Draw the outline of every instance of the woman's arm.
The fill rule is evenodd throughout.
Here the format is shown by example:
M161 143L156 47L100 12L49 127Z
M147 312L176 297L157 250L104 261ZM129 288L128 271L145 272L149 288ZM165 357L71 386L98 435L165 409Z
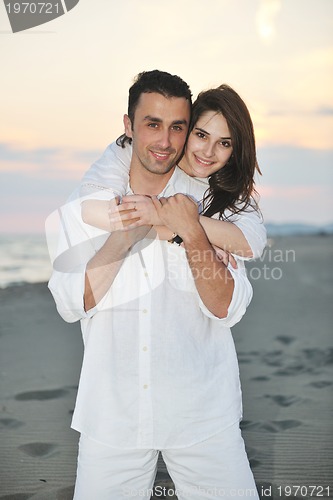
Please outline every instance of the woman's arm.
M125 195L129 181L129 170L132 153L132 146L126 145L123 149L114 142L106 148L102 155L90 168L85 174L80 185L80 195L82 198L87 197L107 201L116 196L120 196Z
M222 221L214 217L210 218L204 216L200 216L200 222L205 231L208 238L213 246L218 247L245 259L258 258L260 257L267 242L266 231L262 218L259 212L250 207L247 211L243 211L236 215L229 214L229 221ZM126 224L126 228L130 229L145 224L153 224L161 240L169 240L172 236L169 229L163 226L149 197L138 195L124 196L122 206L116 208L114 213L110 212L110 222L113 224L119 224L113 229L122 229L121 223Z
M142 195L124 196L122 205L118 205L118 199L103 201L91 199L82 202L82 217L85 223L99 228L109 232L124 229L131 229L144 225L153 224L161 240L169 240L172 236L171 231L163 226L156 213L155 207L149 198ZM259 214L253 211L243 212L234 217L234 222L223 221L213 218L200 216L200 222L205 231L210 243L226 251L247 259L260 257L266 244L266 231Z
M226 251L237 255L246 259L260 258L266 245L267 239L266 230L261 217L257 211L252 210L248 212L241 212L235 216L230 221L224 221L214 218L200 216L200 222L204 229L211 243L212 244Z
M80 185L81 211L82 220L87 224L109 232L115 230L110 226L109 211L118 204L120 199L126 192L129 181L129 169L132 153L132 147L129 145L123 148L114 142L106 148L103 154L90 168L86 173L83 178Z

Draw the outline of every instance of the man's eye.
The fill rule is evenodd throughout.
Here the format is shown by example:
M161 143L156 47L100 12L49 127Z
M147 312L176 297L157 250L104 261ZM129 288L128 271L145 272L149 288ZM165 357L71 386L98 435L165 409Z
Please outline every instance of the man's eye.
M158 126L158 124L156 123L150 123L149 122L148 127L153 128L157 128Z

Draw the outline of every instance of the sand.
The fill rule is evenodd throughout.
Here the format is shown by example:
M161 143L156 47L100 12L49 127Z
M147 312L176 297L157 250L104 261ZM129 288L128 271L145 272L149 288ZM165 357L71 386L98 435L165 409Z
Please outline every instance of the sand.
M332 277L333 236L303 236L299 237L280 237L271 242L272 247L266 250L265 259L251 264L249 271L254 289L254 299L243 320L233 330L236 345L239 357L244 403L243 433L259 492L264 499L327 497L328 486L333 497L333 398ZM45 283L12 287L0 291L0 353L1 359L0 372L0 499L72 500L75 475L78 434L70 428L83 351L79 324L66 324L58 315ZM160 460L157 484L172 487L164 466Z

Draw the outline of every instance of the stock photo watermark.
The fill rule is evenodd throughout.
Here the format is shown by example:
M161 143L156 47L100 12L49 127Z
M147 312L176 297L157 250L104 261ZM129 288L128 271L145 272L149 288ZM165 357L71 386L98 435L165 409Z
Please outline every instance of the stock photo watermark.
M145 489L123 488L123 494L125 498L150 498L154 495L154 498L176 498L180 496L191 499L191 495L198 494L210 495L211 498L249 498L258 496L256 490L252 489L229 489L213 487L214 488L203 488L198 486L194 486L190 488L183 489L167 486L158 485L151 488ZM274 486L258 485L258 490L261 498L269 497L284 498L288 497L307 498L319 498L321 497L330 498L331 488L325 485L312 485L308 486L304 485L287 485L283 486L279 485Z
M213 487L211 488L204 488L199 486L195 486L187 488L168 487L159 485L153 488L143 489L124 488L122 492L125 498L151 498L152 495L156 498L175 498L179 496L188 498L190 499L192 495L196 495L201 494L207 496L219 498L228 498L232 497L237 498L241 497L246 498L256 497L257 493L254 489L229 489Z
M75 7L79 2L79 0L53 0L46 2L33 1L29 2L25 1L9 0L3 0L13 34L14 33L20 32L49 22L67 13Z
M266 247L261 257L255 260L251 267L247 268L247 274L250 280L255 281L262 279L267 280L281 280L283 277L283 270L282 266L286 264L292 264L296 262L296 253L294 249L283 250L276 248Z
M260 258L252 261L243 263L242 259L236 259L227 252L223 252L223 257L217 255L213 248L204 251L192 250L190 254L182 247L165 242L160 242L166 244L169 250L167 260L163 268L159 268L157 275L155 270L155 277L150 272L148 278L151 287L156 288L165 278L170 281L171 286L179 287L191 277L195 280L210 280L214 279L227 280L232 279L232 273L238 270L246 273L249 280L253 282L261 280L268 280L279 281L296 261L296 249L282 249L275 247L273 243L265 248ZM48 218L46 224L46 231L50 256L54 269L60 272L75 273L81 264L91 259L96 252L105 242L109 234L104 231L100 231L96 235L96 230L92 231L88 227L85 237L77 238L66 222L66 211L69 209L79 214L81 209L79 199L69 204L52 213ZM145 242L144 246L134 247L132 253L138 254L141 264L145 267L144 261L152 258L148 249L148 255L146 250L158 237L155 231ZM63 234L63 242L61 250L57 242L57 235L62 228ZM227 267L231 273L225 272Z

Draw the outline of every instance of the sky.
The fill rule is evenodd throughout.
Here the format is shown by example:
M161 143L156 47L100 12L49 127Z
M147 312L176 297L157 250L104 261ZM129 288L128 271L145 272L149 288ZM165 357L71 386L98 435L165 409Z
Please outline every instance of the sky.
M46 24L22 32L12 33L4 5L0 3L0 214L0 233L43 233L45 218L64 202L89 167L102 153L106 146L123 132L122 117L126 112L128 90L136 74L145 70L160 69L180 76L189 83L194 97L202 90L227 83L239 93L248 105L254 123L259 163L264 176L257 178L257 188L261 197L260 204L266 221L275 223L298 222L321 225L333 222L333 0L250 0L122 0L80 0L76 6L66 14Z

